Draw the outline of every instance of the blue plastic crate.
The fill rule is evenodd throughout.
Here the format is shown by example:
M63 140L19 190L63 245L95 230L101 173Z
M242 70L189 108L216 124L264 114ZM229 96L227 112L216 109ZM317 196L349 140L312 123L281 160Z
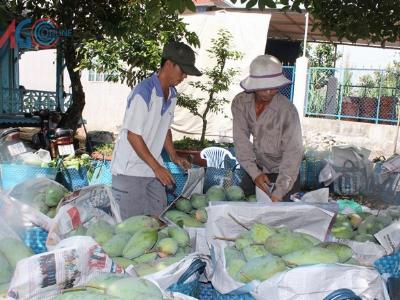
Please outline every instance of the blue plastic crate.
M56 176L57 172L57 168L45 168L23 164L8 164L4 163L0 164L1 174L1 184L3 189L6 190L12 189L16 185L28 180L36 178L45 177L49 179L54 180Z
M48 234L49 233L42 228L40 227L30 227L25 230L24 235L24 243L36 254L47 252L46 242Z
M300 171L300 184L302 189L309 190L314 190L322 187L322 185L319 181L319 175L325 163L323 160L310 160L306 159L301 162Z

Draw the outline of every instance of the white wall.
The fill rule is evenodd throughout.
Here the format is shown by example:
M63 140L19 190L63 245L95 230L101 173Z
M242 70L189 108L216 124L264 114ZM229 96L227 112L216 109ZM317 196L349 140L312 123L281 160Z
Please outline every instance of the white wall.
M102 82L90 82L88 79L88 71L82 71L81 80L86 97L86 105L83 113L83 117L87 122L87 130L101 130L117 132L122 121L126 103L126 99L130 90L126 85L101 81ZM44 50L27 52L22 55L20 61L20 84L25 86L26 89L51 91L55 91L56 87L56 53L54 49L51 50ZM64 71L64 89L67 93L71 91L71 86L69 76L67 70Z
M200 49L196 49L196 65L201 69L212 68L216 62L211 59L207 51L212 45L212 39L217 37L217 33L220 29L224 29L230 32L233 36L232 41L233 49L242 52L243 58L238 61L229 61L226 68L235 68L239 72L226 92L217 95L219 98L224 97L230 102L223 106L225 113L214 114L210 113L207 117L208 121L206 134L207 138L222 142L231 140L232 132L232 119L230 105L235 95L242 91L239 85L240 81L247 76L250 63L256 56L264 54L266 45L270 14L257 12L234 12L221 10L217 11L183 15L184 22L188 24L187 28L198 35L201 45ZM177 107L174 120L172 126L174 138L181 138L184 136L189 136L199 138L202 130L202 122L200 118L192 115L185 108ZM202 95L200 91L189 86L187 82L200 80L204 82L208 80L207 76L203 76L198 78L190 77L177 88L179 92L184 92L195 97L203 97L207 99L207 95ZM202 113L204 107L199 111Z
M56 52L53 48L48 50L29 51L22 54L19 65L20 79L20 85L23 85L26 89L50 91L56 91ZM64 75L64 89L67 93L70 85L68 73L65 70Z
M396 133L396 126L376 124L352 121L343 121L318 118L308 118L306 117L302 119L302 128L304 141L307 146L319 149L326 149L330 146L326 142L331 142L331 144L347 144L365 148L371 150L370 159L381 155L385 155L387 159L393 152ZM397 152L400 153L400 142L397 140Z
M88 130L102 130L115 132L117 133L120 129L126 106L126 100L131 88L127 86L119 83L101 82L88 82L88 71L84 71L82 74L82 82L86 97L86 104L83 113L83 117L87 122L86 126Z

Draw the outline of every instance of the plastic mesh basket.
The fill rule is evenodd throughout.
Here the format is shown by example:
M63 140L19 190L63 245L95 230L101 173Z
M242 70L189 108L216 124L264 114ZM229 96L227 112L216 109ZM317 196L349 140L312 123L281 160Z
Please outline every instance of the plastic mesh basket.
M99 184L104 184L109 186L113 185L112 184L111 161L106 161L108 160L101 161L97 160L92 162L92 163L94 170L92 177L90 181L90 185Z
M217 291L212 285L212 284L208 282L209 283L200 283L200 290L199 299L202 300L254 300L254 297L250 295L252 294L247 293L243 294L222 294Z
M199 259L195 259L192 263L175 284L171 285L168 289L169 291L178 292L192 297L199 298L200 292L200 286L199 277L204 271L206 263Z
M46 244L48 233L47 231L40 227L30 227L25 230L24 237L24 242L27 246L31 248L34 253L37 254L42 253L47 251Z
M87 168L85 167L80 167L79 169L71 168L67 168L62 170L61 172L61 176L59 176L58 181L65 186L68 190L73 191L84 187L89 185L87 174Z
M1 185L4 190L8 190L12 188L16 185L25 181L35 178L45 177L49 179L54 180L56 176L57 172L57 168L45 168L34 166L27 165L23 164L0 164L1 172Z
M164 162L165 167L170 171L175 180L176 187L175 191L174 191L176 195L179 195L182 191L185 184L188 176L185 172L185 171L181 169L178 165L172 162ZM168 193L167 195L167 199L168 203L171 203L175 198L173 194Z
M400 250L392 255L384 256L375 261L374 264L375 268L382 274L390 274L390 277L399 278L400 278Z

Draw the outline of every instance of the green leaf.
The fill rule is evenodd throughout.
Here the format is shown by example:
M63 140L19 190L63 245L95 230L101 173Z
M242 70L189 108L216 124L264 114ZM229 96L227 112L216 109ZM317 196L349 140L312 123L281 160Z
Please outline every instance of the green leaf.
M267 6L270 8L276 8L276 4L275 1L271 0L263 0L265 1Z
M257 0L249 0L247 4L246 3L246 8L249 9L253 7L257 4Z
M187 8L193 12L196 12L196 7L193 1L191 0L185 0L186 2Z
M168 4L169 8L173 11L178 11L180 9L181 1L182 0L168 0Z
M259 9L263 11L265 9L266 1L267 0L258 0L258 5Z

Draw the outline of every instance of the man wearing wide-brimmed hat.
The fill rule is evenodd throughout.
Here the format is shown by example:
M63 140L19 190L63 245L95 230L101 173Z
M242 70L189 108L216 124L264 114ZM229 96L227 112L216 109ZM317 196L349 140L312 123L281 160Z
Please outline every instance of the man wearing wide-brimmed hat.
M174 115L174 111L177 99L177 92L175 87L189 75L200 76L201 72L195 67L195 54L191 47L181 42L168 42L164 47L160 69L151 76L138 84L129 94L123 124L113 154L111 170L113 175L112 180L112 192L120 207L121 217L125 219L131 216L144 214L149 215L159 215L167 204L165 186L171 186L175 183L172 175L164 166L161 156L162 148L166 149L172 161L185 169L189 168L191 163L177 155L173 145L170 127Z
M303 151L301 127L298 113L294 105L283 95L279 93L278 89L291 83L282 73L282 65L278 59L269 55L262 55L255 58L250 65L250 74L240 84L244 91L236 95L232 103L233 127L233 136L237 159L246 172L241 185L247 195L255 194L255 185L267 193L273 202L289 200L290 195L300 190L299 175L299 169L303 155Z

